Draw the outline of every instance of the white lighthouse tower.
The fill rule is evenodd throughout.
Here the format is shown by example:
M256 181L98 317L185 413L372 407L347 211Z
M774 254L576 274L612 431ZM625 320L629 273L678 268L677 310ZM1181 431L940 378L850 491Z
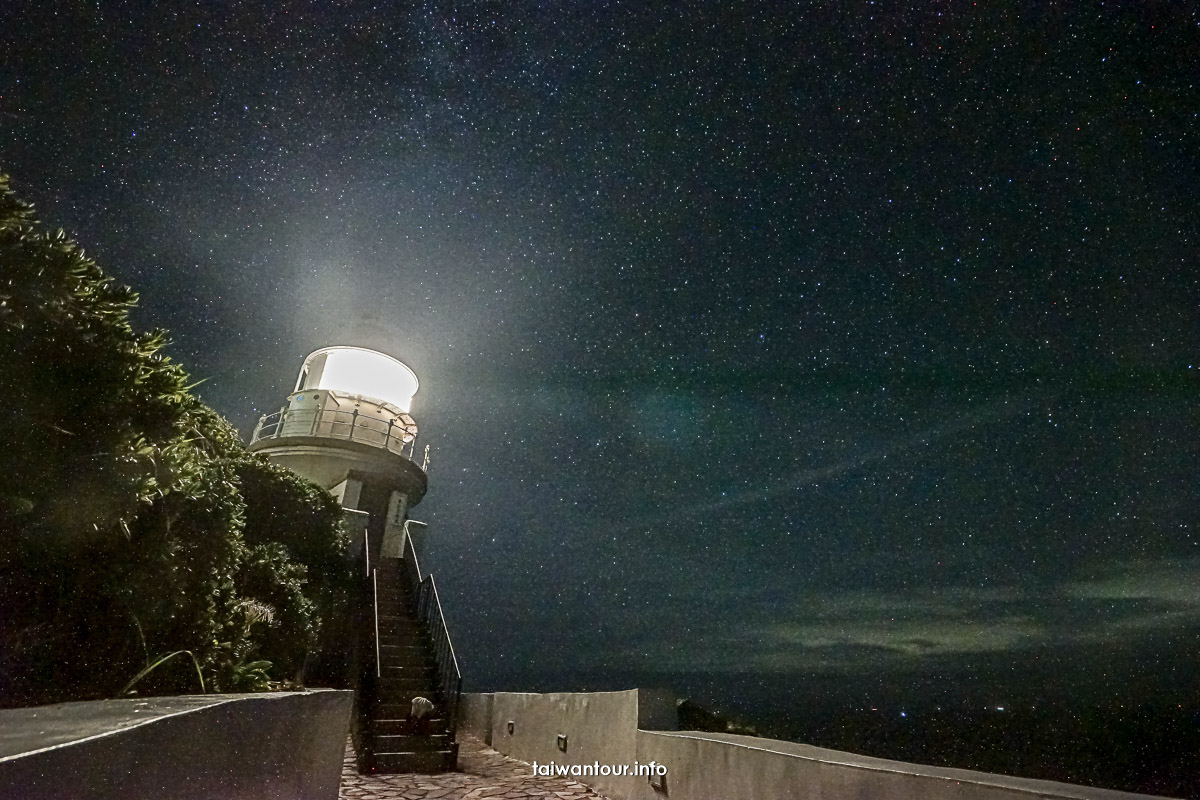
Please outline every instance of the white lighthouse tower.
M259 420L248 447L330 491L346 511L352 553L365 568L365 581L346 626L359 632L347 646L347 665L353 664L359 711L355 740L360 770L382 772L435 772L454 768L458 748L455 737L461 677L433 576L421 570L418 560L423 524L408 520L408 510L419 503L427 489L428 448L417 450L417 426L410 412L420 382L410 368L388 354L360 347L338 346L319 349L305 358L294 388L282 409ZM419 698L431 716L417 729L408 715Z
M305 358L294 388L281 411L261 417L252 435L249 449L307 478L331 492L345 509L364 512L371 557L402 555L408 510L421 501L427 489L428 448L417 450L417 425L409 411L420 384L414 372L400 361L381 352L360 347L336 346L319 349Z

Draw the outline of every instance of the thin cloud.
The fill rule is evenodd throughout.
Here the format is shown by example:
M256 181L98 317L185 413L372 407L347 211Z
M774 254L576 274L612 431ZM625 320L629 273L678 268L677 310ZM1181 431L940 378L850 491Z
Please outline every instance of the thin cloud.
M693 620L687 644L664 647L653 637L627 654L668 669L725 671L815 669L857 671L867 668L911 668L931 659L942 660L1024 650L1108 647L1196 626L1200 621L1200 560L1146 560L1091 576L1070 578L1059 586L1044 587L1035 593L1020 586L961 587L905 593L861 592L797 596L786 608L765 608L734 627L719 618Z
M993 423L1019 415L1030 407L1029 399L1009 398L988 404L956 418L890 442L868 453L825 466L800 470L768 487L734 494L705 504L691 505L684 509L630 523L627 527L656 526L766 501L773 498L792 494L806 487L828 481L855 470L881 463L894 456L925 446L979 426Z

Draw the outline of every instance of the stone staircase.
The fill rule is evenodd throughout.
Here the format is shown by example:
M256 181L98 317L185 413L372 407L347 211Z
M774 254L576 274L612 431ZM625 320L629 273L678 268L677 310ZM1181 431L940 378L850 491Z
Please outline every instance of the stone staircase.
M364 687L371 687L362 693L363 736L359 757L359 771L378 773L431 773L452 771L456 768L458 745L443 711L447 705L439 690L430 638L425 626L413 615L412 598L415 587L409 587L403 563L399 559L383 558L374 564L379 598L379 629L380 677L374 675L374 653L367 659L370 675L364 675ZM411 729L408 720L412 699L418 695L430 699L437 707L425 733Z

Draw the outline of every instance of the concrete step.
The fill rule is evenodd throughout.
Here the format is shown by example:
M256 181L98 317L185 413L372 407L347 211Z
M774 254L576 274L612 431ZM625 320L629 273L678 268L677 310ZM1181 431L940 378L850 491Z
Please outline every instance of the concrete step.
M385 680L403 678L419 678L423 680L435 681L438 675L436 668L431 664L424 662L404 662L396 660L390 660L385 657L382 663L382 668L378 677Z
M376 575L381 585L386 584L389 586L404 586L409 582L409 578L405 570L397 570L385 569L381 571L377 571Z
M450 738L446 732L426 734L381 734L374 736L373 740L375 752L414 752L432 750L449 750Z
M376 679L376 685L384 687L407 686L415 683L421 687L431 687L437 684L434 675L428 671L423 671L394 674L389 674L385 671L383 675Z
M428 690L422 692L406 692L384 693L376 697L376 707L366 711L369 719L381 721L389 721L393 720L406 721L411 708L412 699L416 696L423 696L428 697L433 693ZM442 713L440 707L434 710L435 715ZM400 733L409 731L392 731L392 733Z
M387 721L406 721L411 709L412 698L416 696L424 696L433 701L436 707L435 713L441 713L441 709L438 698L430 691L427 695L419 692L410 694L401 701L397 698L385 698L368 711L370 719L376 722ZM430 725L437 727L445 724L441 717L435 717Z
M384 652L380 661L383 674L391 674L391 671L403 672L407 674L428 674L435 675L437 670L436 662L430 657L423 654L403 655L394 655Z
M407 671L393 670L389 671L385 669L382 674L376 677L376 684L380 686L396 686L417 683L421 686L432 686L437 684L434 674L426 670L416 671Z
M368 712L369 718L377 720L395 720L406 721L411 707L412 696L428 696L428 689L424 692L403 691L392 694L384 692L379 694L376 699L379 704L379 708ZM406 729L399 731L391 731L391 733L405 733L410 732Z
M423 696L437 703L435 696L437 692L438 682L424 678L383 681L376 681L375 687L378 698L378 702L390 704L410 703L414 697Z
M430 678L436 676L436 671L425 665L413 665L391 662L385 657L381 662L381 667L379 677L383 679L394 679L418 677L423 678Z
M412 605L407 597L391 597L385 596L380 598L378 606L379 613L381 617L401 617L407 619L416 620L417 618L413 611Z
M415 680L411 681L395 681L377 685L375 690L378 702L387 705L411 705L412 699L418 696L429 697L433 692L434 686L431 682L422 680ZM408 713L406 708L405 715Z
M414 634L408 635L381 631L379 641L381 654L412 655L426 652L432 649L424 636Z
M379 652L379 662L385 670L391 667L398 669L406 669L410 672L418 672L422 669L438 669L438 662L433 660L433 656L429 655L423 649L410 652L398 652L394 650L390 651L384 649L380 645Z
M381 656L385 662L389 659L395 659L410 660L416 658L432 661L432 657L428 653L428 647L423 643L418 642L398 643L385 643L381 640L379 647Z
M427 635L424 629L407 626L386 625L381 623L378 629L380 644L427 646Z
M420 656L424 657L429 649L424 643L411 641L400 643L393 639L381 636L379 644L380 655L382 659L395 658L408 660Z
M408 752L375 752L372 758L372 771L378 773L420 773L431 774L455 770L457 758L457 747L444 750Z
M406 577L398 577L388 574L377 574L374 588L381 592L385 592L396 594L408 594L409 588Z
M430 649L426 643L409 639L402 639L388 635L381 635L379 643L381 657L409 658L427 654Z
M379 626L380 637L388 637L399 643L425 643L427 634L424 628L410 624L390 624L381 622Z
M369 721L370 731L375 737L409 735L411 729L407 719L374 719ZM439 736L449 736L447 722L444 718L432 718L429 723L430 735Z
M435 696L439 682L427 677L411 677L409 678L375 679L376 691L387 697L380 702L397 703L402 701L395 699L398 695L405 694L405 702L410 702L414 696L424 696L436 702Z

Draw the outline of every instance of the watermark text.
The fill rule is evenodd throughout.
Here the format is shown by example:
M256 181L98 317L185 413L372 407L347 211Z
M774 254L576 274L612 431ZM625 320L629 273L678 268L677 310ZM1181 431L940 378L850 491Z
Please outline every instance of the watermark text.
M536 760L532 765L534 775L542 777L585 777L608 776L640 776L644 777L663 776L668 772L666 766L653 761L645 764L636 761L632 764L602 764L597 761L590 764L559 764L553 761L539 764Z

